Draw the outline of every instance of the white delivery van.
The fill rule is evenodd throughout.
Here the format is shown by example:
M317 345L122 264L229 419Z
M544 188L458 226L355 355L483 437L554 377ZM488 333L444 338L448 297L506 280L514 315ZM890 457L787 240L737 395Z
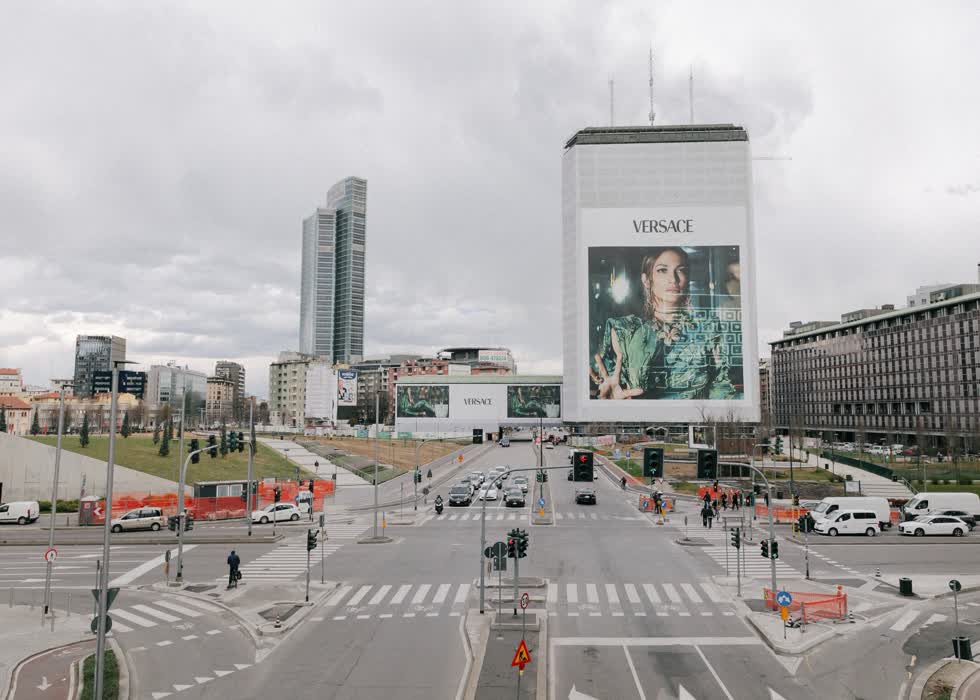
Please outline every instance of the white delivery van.
M980 496L974 493L968 492L923 492L918 494L902 507L902 520L911 520L921 515L948 510L960 510L973 515L980 520Z
M857 534L873 537L880 532L877 514L875 510L860 508L856 509L837 509L829 516L819 521L814 528L815 533L828 535L834 537L838 535Z
M816 523L831 516L839 510L845 509L849 510L858 509L873 511L877 514L880 528L885 529L891 527L891 509L885 497L845 496L843 497L827 497L821 500L810 512Z
M39 503L35 501L25 502L12 502L0 504L0 523L15 523L22 525L34 522L39 518Z

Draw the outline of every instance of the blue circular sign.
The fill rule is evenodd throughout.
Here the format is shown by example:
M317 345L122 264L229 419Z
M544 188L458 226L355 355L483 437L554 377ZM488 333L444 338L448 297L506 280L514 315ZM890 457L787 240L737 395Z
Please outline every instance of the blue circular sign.
M784 607L789 606L792 602L792 596L789 592L783 591L779 591L776 596L776 601L779 605Z
M545 504L545 500L542 496L542 498L539 498L538 501L539 506L543 507Z

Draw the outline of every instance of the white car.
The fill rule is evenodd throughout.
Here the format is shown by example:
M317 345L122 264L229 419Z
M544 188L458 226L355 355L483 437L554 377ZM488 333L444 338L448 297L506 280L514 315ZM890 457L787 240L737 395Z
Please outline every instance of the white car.
M934 535L950 535L958 537L963 536L969 532L969 527L966 522L956 517L945 515L928 515L921 516L915 520L903 522L899 526L900 534L917 536Z
M496 501L498 497L498 492L496 487L491 485L486 487L481 487L479 494L479 500L489 500Z
M850 534L861 534L872 537L880 533L880 527L876 513L871 510L856 510L838 510L828 517L817 521L814 527L814 532L833 537Z
M252 512L252 522L257 523L266 524L275 520L276 522L287 521L298 521L301 516L301 511L296 505L289 503L280 503L276 504L271 504L262 509Z

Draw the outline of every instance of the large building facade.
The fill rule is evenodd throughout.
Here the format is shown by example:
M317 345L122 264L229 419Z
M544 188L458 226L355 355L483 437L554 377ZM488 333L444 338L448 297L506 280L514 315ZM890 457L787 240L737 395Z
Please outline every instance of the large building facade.
M321 357L329 362L350 363L358 361L363 355L364 302L366 259L366 209L367 181L361 178L348 177L328 189L326 207L317 209L314 214L303 222L300 328L300 353Z
M74 369L74 394L81 397L91 396L93 392L93 381L96 372L111 371L115 362L120 362L126 360L126 338L115 336L78 335L76 339L76 345Z
M840 323L799 325L771 344L770 377L774 428L800 431L828 440L916 444L923 438L932 447L946 444L980 434L980 294L973 293L897 310L888 308L844 314Z
M186 409L189 423L195 424L208 418L201 413L206 409L208 376L205 374L171 362L166 365L151 365L147 373L147 382L143 400L151 410L157 410L165 404L170 406L171 411L180 409L182 397L186 397Z
M245 390L246 370L244 366L238 363L229 361L216 361L214 376L220 378L229 380L233 385L233 395L232 399L233 409L233 415L235 419L240 420L247 418L247 408L245 404Z

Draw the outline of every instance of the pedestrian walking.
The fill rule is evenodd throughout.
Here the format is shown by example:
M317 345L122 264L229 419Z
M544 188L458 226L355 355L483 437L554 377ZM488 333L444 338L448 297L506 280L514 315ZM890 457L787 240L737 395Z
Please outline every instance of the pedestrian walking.
M706 503L701 509L701 515L702 519L703 527L708 528L708 517L710 509Z
M710 491L706 490L703 497L704 506L707 507L710 505L711 497Z
M764 501L767 508L768 508L769 504L769 493L767 489L764 493Z
M707 526L710 530L712 527L712 522L715 512L711 508L707 508Z
M727 493L723 492L722 493L720 497L722 508L723 510L727 510L728 502L728 498Z
M239 569L241 560L233 549L227 559L227 564L229 567L229 577L228 588L237 587L237 583L240 577Z

